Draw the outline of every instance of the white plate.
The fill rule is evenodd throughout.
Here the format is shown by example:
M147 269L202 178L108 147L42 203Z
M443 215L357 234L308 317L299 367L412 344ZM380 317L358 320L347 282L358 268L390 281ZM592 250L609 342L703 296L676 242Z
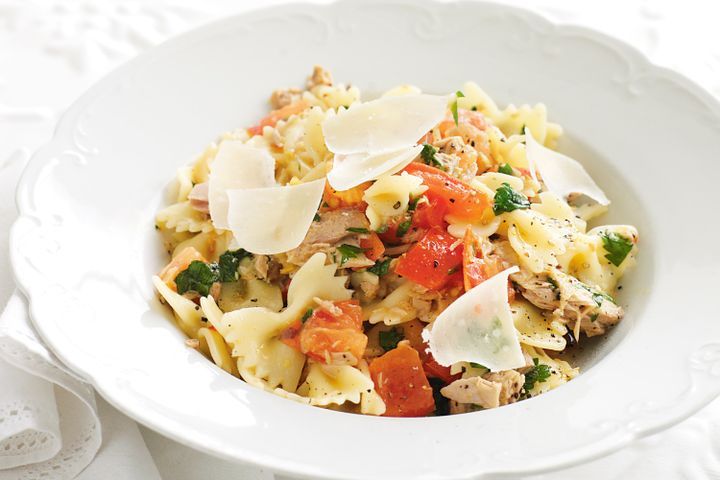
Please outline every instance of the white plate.
M11 233L11 255L18 283L30 299L35 326L59 357L93 384L102 395L128 415L170 437L206 452L312 478L476 478L484 474L545 471L615 451L635 438L666 428L696 411L720 393L720 322L716 308L720 252L716 190L720 169L716 160L720 147L720 106L707 94L677 74L655 67L628 46L586 29L555 25L527 11L485 3L438 4L429 1L343 2L328 6L298 5L270 9L223 20L166 43L110 75L77 101L63 118L52 141L33 156L17 192L21 216ZM372 93L409 81L437 94L454 90L473 78L501 103L546 102L552 119L567 128L561 149L581 159L614 203L607 221L635 224L641 232L640 264L624 282L620 300L628 313L621 325L579 359L586 368L580 378L544 396L486 412L439 418L401 419L364 417L307 407L257 390L226 374L184 344L184 340L154 296L149 277L167 260L153 229L153 216L163 201L163 189L172 175L220 132L254 123L266 110L265 99L274 87L299 85L314 62L329 67L337 77Z

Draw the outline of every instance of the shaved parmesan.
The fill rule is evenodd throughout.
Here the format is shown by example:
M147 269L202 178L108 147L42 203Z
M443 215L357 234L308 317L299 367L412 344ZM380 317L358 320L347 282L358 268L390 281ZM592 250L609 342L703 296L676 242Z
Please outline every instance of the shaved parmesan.
M228 229L228 201L227 190L238 189L268 187L276 185L274 174L275 166L275 161L268 151L246 145L239 141L226 141L221 142L216 156L210 166L208 193L209 209L212 222L216 229Z
M401 170L420 154L422 145L413 145L395 152L376 154L359 153L346 155L342 154L335 155L332 169L327 176L330 186L337 191L343 191L384 175L390 175Z
M328 149L335 154L355 154L363 152L370 154L386 153L400 150L416 143L419 139L444 118L447 107L446 97L421 94L385 97L369 102L352 104L348 110L340 110L337 115L329 116L322 125L323 132Z
M320 203L324 189L325 178L297 185L262 188L236 189L227 191L229 206L227 215L229 228L232 232L239 247L256 254L274 254L286 252L300 245L308 231Z
M534 138L529 128L525 127L526 153L531 172L539 171L543 181L549 190L564 198L571 194L576 193L586 195L602 205L608 205L610 201L584 168L579 162L567 156L543 146Z
M499 273L468 291L447 307L436 319L429 330L423 331L423 339L428 342L430 351L437 362L446 367L462 361L479 363L493 371L508 370L525 366L525 361L514 325L513 318L508 302L507 289L509 275L520 270L516 266Z

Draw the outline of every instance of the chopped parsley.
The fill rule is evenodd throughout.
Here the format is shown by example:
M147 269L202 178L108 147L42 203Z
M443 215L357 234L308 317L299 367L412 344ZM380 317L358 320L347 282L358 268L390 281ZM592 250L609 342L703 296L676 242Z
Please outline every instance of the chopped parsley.
M501 173L508 175L514 175L512 167L508 164L506 163L504 164L498 168L498 172Z
M375 230L377 234L381 234L386 233L389 227L387 224L384 224Z
M315 213L314 218L313 216L313 221L317 222L321 221L321 217L320 217L319 213Z
M517 209L527 209L530 207L530 203L527 197L521 193L512 189L508 183L503 183L496 191L494 199L493 211L496 216L504 212L511 212Z
M247 257L252 257L252 254L241 248L237 250L233 251L228 250L219 257L218 265L219 277L220 282L232 282L237 281L238 277L239 277L238 270L241 260Z
M477 368L489 370L488 368L478 363L474 362L469 362L469 365L473 368Z
M444 166L434 155L438 152L437 148L427 143L425 143L420 154L422 159L424 163L430 166L433 166L442 170L446 170Z
M375 264L367 269L367 271L376 275L379 277L385 275L389 272L389 267L392 260L391 258L387 258L383 260L377 260Z
M386 352L390 350L395 349L400 341L404 339L404 335L402 330L396 327L391 328L393 329L379 332L379 344Z
M416 210L417 208L418 202L423 198L422 196L418 196L409 200L408 205L408 212L412 212Z
M308 308L301 318L301 323L303 323L304 324L312 315L314 311L312 308Z
M595 322L597 319L599 315L599 313L597 312L590 314L589 317L591 321L591 322Z
M196 260L191 262L187 269L179 273L175 279L178 293L182 295L187 292L192 291L196 292L202 296L207 296L213 284L220 280L220 273L217 264L209 264Z
M340 265L345 264L350 258L355 258L364 251L361 247L356 246L347 244L343 244L337 247L337 251L341 253L341 260Z
M397 237L401 237L405 235L409 230L411 226L412 222L412 218L409 218L399 224L398 225L397 229L396 234Z
M548 276L547 278L547 282L551 285L551 289L554 291L558 290L559 287L557 283L552 277Z
M365 234L369 233L369 230L367 228L359 227L348 227L346 230L346 231L354 233L358 233Z
M529 371L525 373L525 382L523 387L526 392L534 388L535 384L539 382L541 383L546 381L551 375L551 370L549 366L544 364L540 364L538 358L533 358L534 365Z
M456 125L457 126L459 121L458 112L458 106L457 99L451 104L450 108L453 118ZM456 98L460 98L465 97L465 96L461 91L457 91L455 94Z
M605 258L617 267L623 262L633 247L633 244L631 240L614 232L606 232L601 235L604 249L608 252L605 256Z

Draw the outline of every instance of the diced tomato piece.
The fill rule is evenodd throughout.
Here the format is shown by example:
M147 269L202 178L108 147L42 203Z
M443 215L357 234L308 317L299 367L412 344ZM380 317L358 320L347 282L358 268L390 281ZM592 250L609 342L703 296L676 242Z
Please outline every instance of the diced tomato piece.
M176 291L177 289L175 279L179 273L187 269L190 264L195 261L207 262L201 253L193 247L186 247L175 256L170 263L163 268L159 275L162 281L166 283L168 287Z
M452 375L450 372L450 367L440 365L434 358L431 353L427 353L425 358L423 361L423 366L426 376L441 379L444 383L448 384L457 379L460 378L461 374Z
M444 217L447 212L447 208L446 204L437 198L432 198L425 202L420 202L417 207L413 215L413 224L421 228L426 229L434 227L440 227L445 228L446 222L444 221Z
M262 133L265 126L269 126L274 127L278 121L286 119L295 114L302 112L310 106L306 101L302 100L273 111L267 116L262 119L261 120L258 125L251 127L247 129L250 135L258 135Z
M301 352L317 361L325 363L333 359L334 354L350 353L356 360L362 359L369 338L363 333L362 324L362 310L357 300L348 300L332 302L333 308L327 309L320 306L314 309L312 314L301 328L299 339Z
M447 207L447 214L457 219L472 223L481 221L492 212L488 211L493 201L484 194L465 183L434 167L417 162L412 162L405 169L408 173L420 177L428 188L425 194L430 200L436 199Z
M300 341L300 333L302 329L302 322L299 320L297 320L288 327L280 333L279 337L280 341L293 348L299 351L301 350Z
M477 240L470 226L468 226L464 237L463 260L463 282L465 291L467 291L491 277L493 275L488 270L488 266L482 257L482 252L477 243Z
M360 240L360 247L364 249L366 257L371 260L375 261L382 257L385 250L385 246L380 238L377 233L371 232L368 238L364 238Z
M399 260L395 268L396 273L431 290L436 290L445 286L452 278L455 273L460 272L462 265L462 245L451 235L439 228L433 228L428 231L423 238L406 252Z
M418 352L403 342L398 347L373 360L369 367L370 373L378 393L386 404L385 416L406 417L424 416L432 413L435 409L432 389L424 373L423 368Z

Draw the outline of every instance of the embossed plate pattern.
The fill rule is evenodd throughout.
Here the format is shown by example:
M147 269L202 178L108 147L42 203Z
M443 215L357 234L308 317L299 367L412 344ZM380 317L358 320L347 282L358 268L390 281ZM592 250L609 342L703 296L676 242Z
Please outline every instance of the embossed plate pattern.
M674 73L653 66L630 47L586 29L557 26L530 12L486 3L381 2L373 1L275 8L223 20L173 40L137 58L96 85L66 112L52 141L34 155L17 191L21 216L12 230L11 253L17 282L30 298L33 318L39 332L60 358L90 381L102 395L127 414L166 435L210 453L312 478L471 478L554 469L617 450L634 438L663 429L696 411L720 393L720 325L713 302L713 278L720 264L714 192L718 169L714 156L720 149L720 107L709 95ZM173 172L222 131L251 123L265 110L264 100L272 87L299 84L312 63L327 65L337 77L358 84L365 92L375 92L410 81L433 93L448 92L469 78L477 81L501 103L546 102L552 119L567 128L562 150L581 158L615 204L606 222L635 223L642 234L639 267L624 281L621 299L628 316L603 342L581 357L587 371L568 385L537 398L495 410L453 417L414 419L369 418L310 408L252 388L219 370L187 347L154 297L149 279L166 258L152 229L154 212L163 201L163 189Z

